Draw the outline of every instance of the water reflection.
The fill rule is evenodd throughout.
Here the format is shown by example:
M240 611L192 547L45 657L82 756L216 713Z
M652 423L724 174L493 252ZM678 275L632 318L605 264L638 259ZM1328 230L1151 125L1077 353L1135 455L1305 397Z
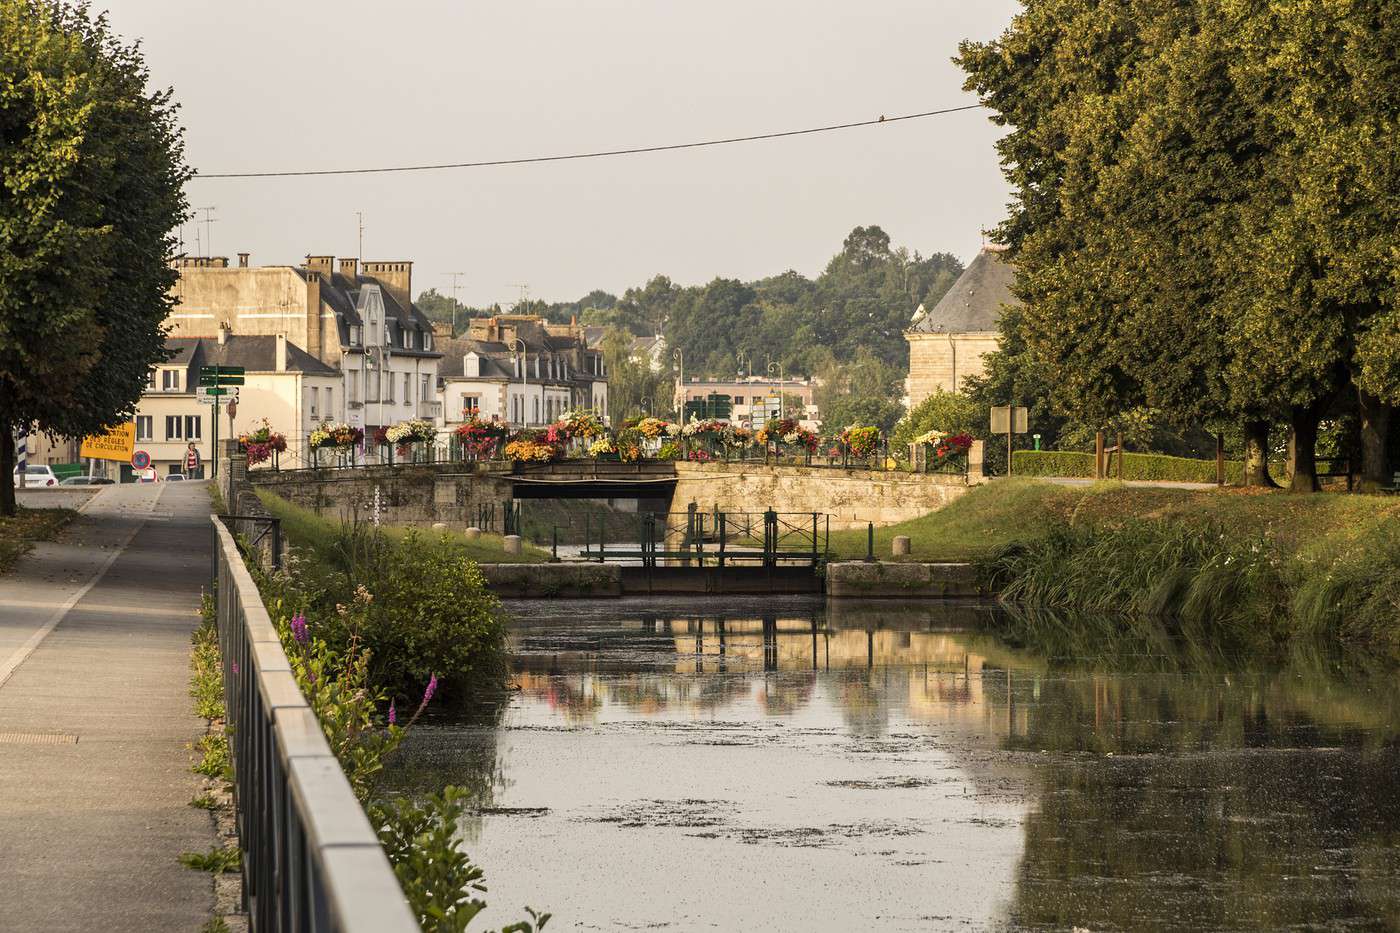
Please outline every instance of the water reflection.
M1400 921L1400 798L1394 780L1400 705L1392 679L1316 658L1260 668L1189 643L1161 626L1112 620L1008 619L974 607L879 604L858 607L793 600L763 604L696 604L682 611L654 602L516 603L512 642L518 693L481 723L431 723L408 760L429 762L432 779L473 780L492 795L476 828L476 855L493 870L492 904L545 904L563 928L661 925L674 929L1206 928L1247 929L1326 925L1394 928ZM673 878L703 864L705 883L678 887Z

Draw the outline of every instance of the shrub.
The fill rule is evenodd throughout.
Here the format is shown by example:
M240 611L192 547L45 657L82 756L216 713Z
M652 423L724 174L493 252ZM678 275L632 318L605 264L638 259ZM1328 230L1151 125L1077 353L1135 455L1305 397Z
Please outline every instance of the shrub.
M961 393L938 390L910 410L895 426L890 447L902 452L913 439L932 430L948 435L965 434L977 437L985 433L987 412L969 397Z
M1129 452L1123 457L1124 479L1209 483L1216 482L1216 464L1214 460L1201 460L1157 454L1142 454ZM1023 476L1064 477L1092 477L1094 473L1094 454L1077 451L1045 451L1019 450L1014 453L1013 474ZM1228 483L1239 483L1242 478L1242 464L1238 461L1226 461L1226 478ZM1110 464L1110 472L1116 477L1117 464L1116 459Z
M179 857L180 863L190 869L218 874L240 871L241 867L241 851L236 847L210 849L208 853L192 852L182 853Z

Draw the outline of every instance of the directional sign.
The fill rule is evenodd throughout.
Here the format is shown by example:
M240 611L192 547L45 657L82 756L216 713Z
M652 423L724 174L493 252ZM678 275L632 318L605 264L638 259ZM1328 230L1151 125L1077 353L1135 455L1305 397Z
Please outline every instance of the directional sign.
M230 400L238 397L240 391L238 387L205 387L201 386L196 389L196 399L199 404L215 404L226 399Z
M198 385L208 387L238 385L245 385L245 378L240 375L231 376L227 375L216 375L218 376L200 374Z
M143 450L136 450L131 457L131 465L134 470L139 471L143 471L150 467L151 459L149 453Z
M232 375L245 375L245 368L241 366L231 366L215 365L213 366L202 366L200 372L201 376Z

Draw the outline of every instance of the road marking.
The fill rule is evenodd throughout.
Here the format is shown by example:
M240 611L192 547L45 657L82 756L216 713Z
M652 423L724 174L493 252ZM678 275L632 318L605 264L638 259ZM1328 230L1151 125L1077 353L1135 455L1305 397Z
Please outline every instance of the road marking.
M0 666L0 688L4 687L8 680L66 615L102 578L118 557L124 552L143 525L144 521L135 525L115 549L110 552L88 582L55 610L38 630ZM158 495L148 503L145 513L154 511Z
M76 744L78 740L78 735L57 733L26 733L0 732L0 744L58 745L63 744Z

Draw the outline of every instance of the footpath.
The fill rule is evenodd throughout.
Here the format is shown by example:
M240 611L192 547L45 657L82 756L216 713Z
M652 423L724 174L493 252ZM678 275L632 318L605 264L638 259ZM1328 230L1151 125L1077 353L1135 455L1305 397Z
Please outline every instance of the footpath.
M0 899L0 931L195 931L210 918L213 901L211 876L179 865L179 853L209 850L215 839L207 812L188 806L197 784L189 745L204 732L187 692L191 631L196 627L201 588L207 585L210 559L209 498L203 483L103 486L58 541L41 544L0 579Z

